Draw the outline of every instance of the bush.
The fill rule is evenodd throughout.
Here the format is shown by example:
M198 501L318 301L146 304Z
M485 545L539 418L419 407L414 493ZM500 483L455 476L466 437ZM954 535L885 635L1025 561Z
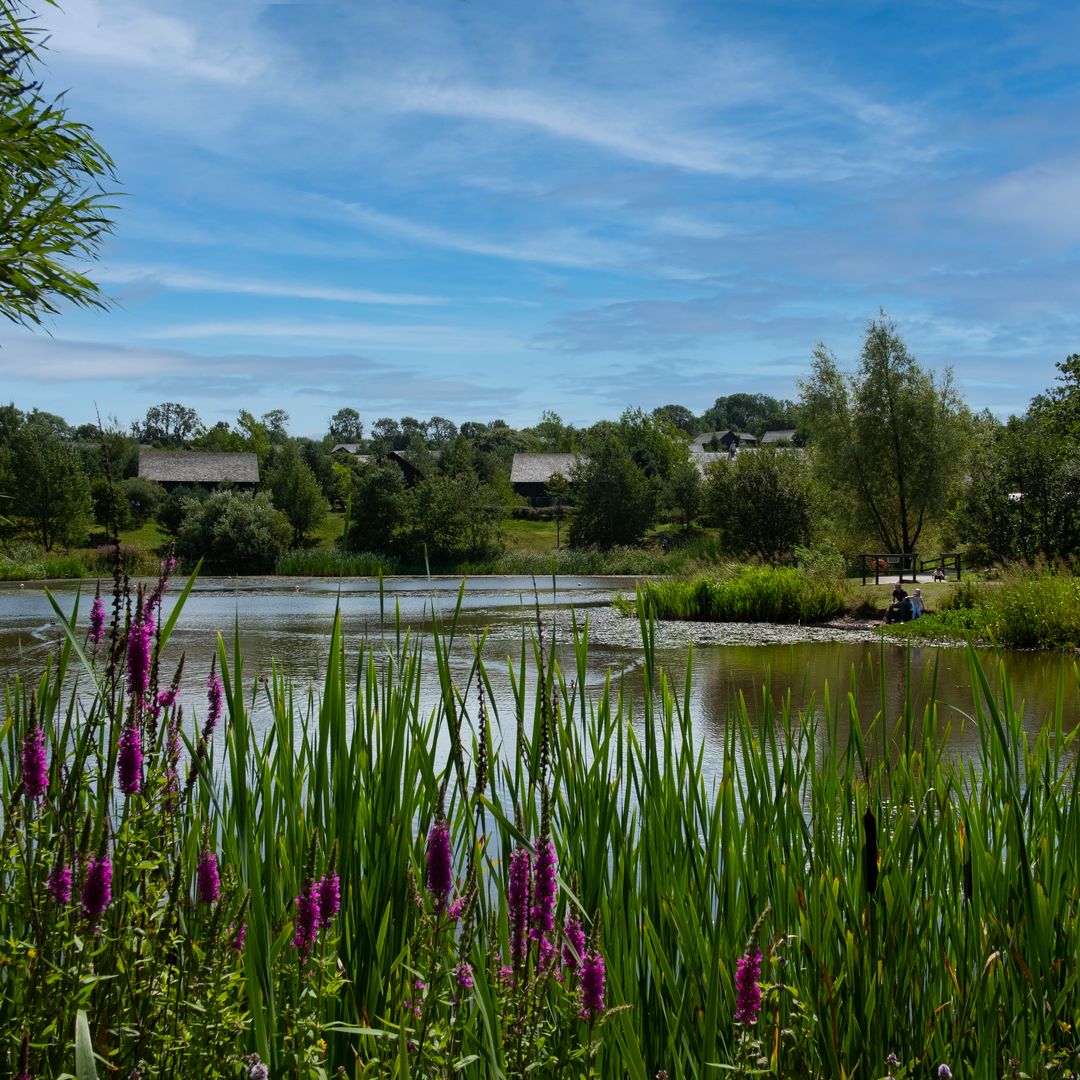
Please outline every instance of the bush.
M191 500L181 505L186 514L176 540L176 554L193 564L202 558L208 570L225 573L260 574L273 572L277 559L287 547L292 531L286 518L274 508L267 493L252 494L227 490L213 493L203 501Z

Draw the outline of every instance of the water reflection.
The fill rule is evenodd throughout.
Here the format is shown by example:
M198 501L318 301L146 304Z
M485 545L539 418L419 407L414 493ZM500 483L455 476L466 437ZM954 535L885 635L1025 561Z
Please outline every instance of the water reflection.
M882 645L873 631L860 634L795 627L674 623L657 627L657 661L681 697L691 644L694 656L690 704L695 733L712 759L721 753L725 718L741 694L752 717L767 723L763 686L768 682L774 706L787 700L798 714L812 702L822 708L827 693L846 724L848 692L854 696L864 734L883 704L887 729L902 715L908 695L916 718L936 699L941 729L948 728L948 752L963 755L977 751L968 656L965 649ZM200 716L206 708L203 690L220 632L230 647L235 628L239 631L247 685L253 692L255 725L267 716L258 683L277 662L294 681L300 701L308 687L317 695L322 679L334 611L341 610L348 662L354 664L362 642L369 641L377 658L385 657L401 633L430 653L432 613L448 628L458 605L459 579L406 578L389 580L381 593L377 582L250 578L201 580L193 591L171 642L163 679L182 652L186 654L185 706ZM631 579L577 577L536 583L527 578L479 578L468 582L461 599L451 666L459 686L468 679L475 641L485 634L484 655L506 733L514 726L507 662L518 663L523 638L535 629L538 609L548 639L568 676L576 673L571 638L574 621L590 625L587 689L596 694L608 675L622 683L636 720L641 714L641 650L638 624L615 613L610 602L615 593L633 591ZM62 638L58 620L41 587L0 587L0 682L20 671L36 678ZM1001 657L1029 733L1036 733L1053 709L1059 677L1064 675L1066 725L1071 728L1078 720L1078 690L1071 656L1011 652ZM440 699L434 663L426 664L420 697L425 711L436 708ZM71 611L77 592L66 583L55 590L62 610ZM982 661L996 680L997 654L982 652ZM82 593L80 622L84 627L92 593Z

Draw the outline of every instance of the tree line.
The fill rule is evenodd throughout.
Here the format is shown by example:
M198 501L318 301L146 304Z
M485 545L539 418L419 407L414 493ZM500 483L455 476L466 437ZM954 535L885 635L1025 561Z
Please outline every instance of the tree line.
M895 325L883 315L869 323L854 369L846 374L825 346L817 347L795 403L759 394L730 394L697 416L681 406L626 410L620 417L578 429L547 410L533 427L515 429L502 420L456 424L445 417L377 419L367 428L357 408L341 407L318 439L293 436L283 409L206 426L193 408L171 401L153 406L125 432L117 424L73 426L51 413L0 406L0 535L27 535L45 549L85 544L91 534L131 529L153 519L171 536L180 554L222 568L267 571L284 549L312 544L331 509L348 513L338 543L349 550L387 554L414 563L423 551L433 565L450 566L490 557L500 549L502 523L512 514L565 518L571 546L638 545L664 527L664 543L677 543L709 527L722 552L774 561L816 559L850 566L859 551L924 552L967 545L980 561L1069 557L1080 548L1080 355L1060 362L1058 384L1033 399L1026 413L1003 422L968 410L948 371L938 375L923 368L908 350ZM263 480L257 495L231 490L168 492L137 474L139 449L143 446L255 453ZM747 449L703 466L691 451L689 433L721 419L754 434L779 424L797 430L800 447ZM510 471L514 453L574 453L576 462L549 484L550 508L529 510L511 488Z

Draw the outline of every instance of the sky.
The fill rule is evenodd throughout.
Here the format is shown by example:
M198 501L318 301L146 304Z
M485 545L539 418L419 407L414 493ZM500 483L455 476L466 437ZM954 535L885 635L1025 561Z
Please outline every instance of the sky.
M107 312L67 310L38 330L0 326L0 397L80 423L114 416L125 426L162 400L188 404L208 423L285 408L292 434L320 437L338 408L354 407L365 421L406 415L533 425L548 408L576 425L673 402L702 413L718 396L747 391L794 398L819 341L853 370L867 322L885 310L920 363L938 371L950 364L969 406L1007 417L1054 383L1056 362L1080 349L1080 5L1022 0L750 0L740 3L669 0L414 0L62 0L62 9L42 6L37 22L51 35L41 76L47 94L64 91L70 117L87 122L117 163L115 230L89 272L113 301Z

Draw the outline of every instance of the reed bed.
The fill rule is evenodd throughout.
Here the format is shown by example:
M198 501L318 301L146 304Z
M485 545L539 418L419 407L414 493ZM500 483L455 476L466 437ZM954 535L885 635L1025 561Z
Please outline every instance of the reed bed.
M641 598L651 612L659 619L742 622L808 623L824 621L842 612L847 601L846 589L842 581L810 574L797 568L745 565L729 569L721 574L707 574L691 578L646 582L640 588ZM636 605L624 598L619 606L624 613L632 613Z
M352 552L312 548L290 550L278 558L274 571L277 576L347 577L390 575L400 572L397 560L386 554L363 552Z
M455 685L448 657L461 643L452 613L425 654L401 628L350 658L335 619L321 692L299 696L283 670L250 687L238 643L218 642L223 759L204 737L215 700L211 685L206 716L179 718L167 703L146 735L142 791L125 795L115 785L132 707L124 650L146 601L127 611L119 598L113 644L90 650L76 611L56 664L7 687L2 760L4 823L0 868L0 1041L13 1073L23 1045L34 1076L93 1075L91 1051L118 1076L327 1077L340 1067L348 1076L718 1076L726 1072L790 1077L919 1076L1060 1076L1080 1066L1080 810L1075 732L1065 725L1066 682L1080 682L1075 666L1062 668L1055 712L1030 742L1003 672L985 671L971 653L971 723L981 738L976 761L949 759L946 722L932 706L917 717L909 699L898 717L837 689L802 716L763 689L757 703L731 702L717 774L709 773L691 709L692 673L658 669L647 602L639 603L645 704L636 715L616 683L587 691L588 623L575 627L573 671L559 669L542 625L523 631L505 701L493 697L481 640L467 682ZM112 855L116 900L94 916L84 910L89 862ZM84 909L52 899L47 880L66 852ZM311 924L305 898L331 880L341 891L331 919ZM424 715L418 681L425 664L439 671L441 706ZM207 852L220 864L220 889L209 903L202 889ZM49 761L42 781L27 753L39 728ZM262 735L251 722L257 695L273 716ZM71 664L84 667L82 694L63 692ZM156 632L154 654L163 664L173 621ZM184 760L175 761L168 733L186 731ZM520 869L528 865L531 904L522 909Z

